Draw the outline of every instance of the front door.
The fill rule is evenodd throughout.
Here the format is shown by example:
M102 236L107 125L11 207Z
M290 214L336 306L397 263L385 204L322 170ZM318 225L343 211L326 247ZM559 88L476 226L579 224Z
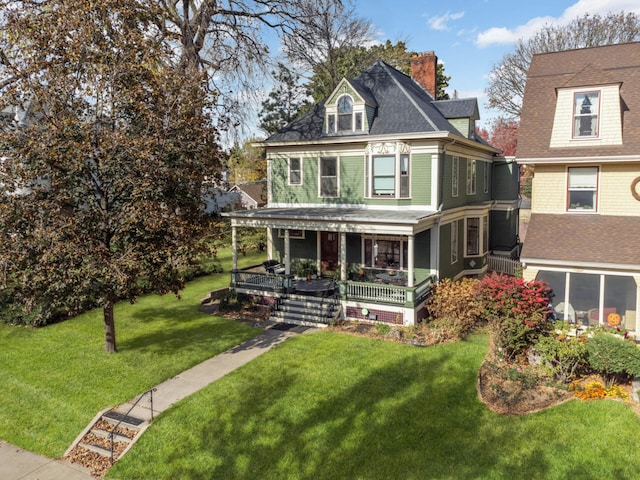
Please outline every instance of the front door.
M330 232L321 232L320 239L321 244L320 248L321 252L321 274L325 274L327 272L335 272L338 267L339 250L338 233Z

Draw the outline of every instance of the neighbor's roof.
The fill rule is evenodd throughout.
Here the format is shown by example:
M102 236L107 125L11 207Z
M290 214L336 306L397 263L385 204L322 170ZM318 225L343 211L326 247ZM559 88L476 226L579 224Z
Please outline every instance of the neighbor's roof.
M521 114L517 150L518 159L522 162L527 159L565 157L636 155L640 153L640 43L621 44L534 55L529 69ZM608 85L620 83L621 106L623 123L623 144L588 148L549 148L556 106L556 89L586 86Z
M266 181L262 181L250 182L242 184L238 184L234 185L231 190L237 190L241 191L255 201L258 206L266 204L267 197L266 192Z
M521 255L521 260L526 263L559 263L572 266L580 266L615 265L640 268L640 258L638 258L638 240L640 236L640 217L622 216L612 216L593 214L532 214L528 225L526 238Z
M329 135L323 133L323 126L325 110L323 101L316 105L308 112L268 138L264 143L308 141L341 136L386 135L414 133L447 132L462 136L460 132L449 122L443 113L445 101L434 102L433 98L413 79L382 61L377 61L374 65L349 82L369 105L377 106L369 131L365 133L353 132ZM472 101L477 103L476 99L465 99L464 101L452 100L454 111L463 108L469 110Z

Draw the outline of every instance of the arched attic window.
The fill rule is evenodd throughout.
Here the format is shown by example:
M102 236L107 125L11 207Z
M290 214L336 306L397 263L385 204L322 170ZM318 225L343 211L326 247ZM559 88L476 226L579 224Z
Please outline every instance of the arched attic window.
M338 111L338 131L346 131L353 130L353 102L352 98L348 95L344 95L339 98L337 103Z

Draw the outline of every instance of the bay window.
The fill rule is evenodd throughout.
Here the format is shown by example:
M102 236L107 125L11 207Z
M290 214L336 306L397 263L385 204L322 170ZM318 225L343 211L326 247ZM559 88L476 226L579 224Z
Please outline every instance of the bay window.
M466 219L466 256L478 256L480 253L480 217L472 217Z
M410 158L409 154L386 154L384 155L373 155L368 163L367 174L370 178L368 188L370 197L410 198Z

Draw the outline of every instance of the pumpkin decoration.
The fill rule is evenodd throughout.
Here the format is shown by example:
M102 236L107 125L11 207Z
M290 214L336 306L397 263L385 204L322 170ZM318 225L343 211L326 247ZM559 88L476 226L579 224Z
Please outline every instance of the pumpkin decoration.
M607 321L608 325L612 327L616 327L620 325L621 323L621 318L620 314L616 313L610 313L607 317Z

